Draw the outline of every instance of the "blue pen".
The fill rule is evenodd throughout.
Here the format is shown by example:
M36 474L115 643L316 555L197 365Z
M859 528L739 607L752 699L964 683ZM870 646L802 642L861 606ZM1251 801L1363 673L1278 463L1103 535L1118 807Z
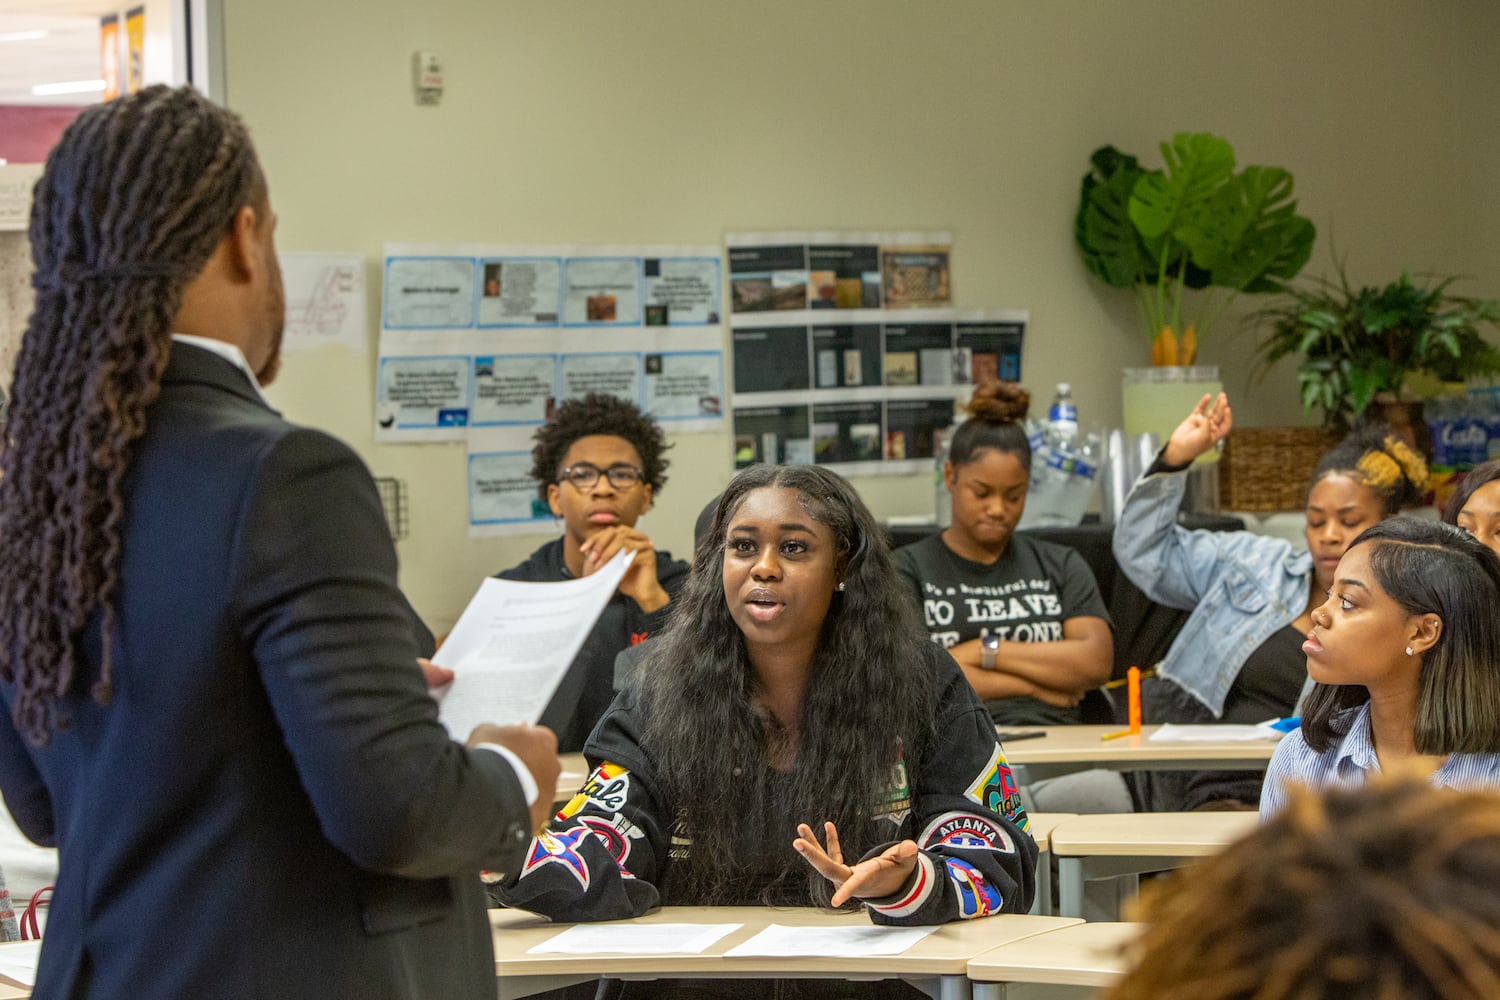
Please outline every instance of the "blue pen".
M1270 728L1274 729L1282 733L1288 733L1300 728L1300 717L1295 716L1278 719L1268 724Z

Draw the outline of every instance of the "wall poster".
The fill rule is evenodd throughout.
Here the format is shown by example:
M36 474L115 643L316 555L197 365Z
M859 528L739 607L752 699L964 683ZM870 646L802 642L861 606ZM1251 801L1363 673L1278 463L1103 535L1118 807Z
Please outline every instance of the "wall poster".
M727 237L732 366L733 452L737 468L759 462L813 462L830 465L846 475L905 474L930 471L937 431L953 423L955 407L967 399L974 384L995 377L1018 381L1028 312L1021 310L957 310L952 308L951 237L946 232L878 233L735 233Z
M384 442L467 440L470 535L551 532L552 520L528 475L532 435L560 401L594 392L612 393L635 403L672 433L722 430L725 424L721 256L712 246L447 245L388 244L385 249L375 407L375 438Z

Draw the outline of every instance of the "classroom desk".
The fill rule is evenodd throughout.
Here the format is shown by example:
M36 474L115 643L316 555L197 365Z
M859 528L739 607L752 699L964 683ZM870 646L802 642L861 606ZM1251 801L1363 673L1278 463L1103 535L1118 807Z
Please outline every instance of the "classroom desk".
M1028 938L1022 942L1003 945L971 961L968 967L974 1000L1005 1000L1022 991L1008 988L1013 984L1046 984L1081 988L1067 993L1085 997L1117 981L1128 966L1121 949L1140 934L1144 925L1135 923L1093 922L1061 928Z
M851 958L826 957L726 958L721 956L772 924L808 926L869 925L865 913L834 912L812 908L724 907L663 907L635 920L618 923L739 923L744 925L699 955L529 955L527 950L569 927L520 910L491 910L500 1000L509 1000L602 977L632 980L671 978L830 978L865 980L890 978L937 983L934 995L946 1000L966 1000L971 992L966 970L969 962L996 947L1081 922L1070 918L1007 914L946 924L900 955Z
M1121 901L1135 895L1139 874L1179 867L1188 859L1214 855L1252 830L1258 824L1258 813L1201 811L1181 813L1097 814L1074 816L1055 826L1050 833L1051 848L1058 861L1059 913L1091 920L1117 920Z
M1108 740L1101 739L1103 734L1119 731L1124 727L1113 725L1044 726L1047 736L1008 743L1004 746L1006 758L1013 767L1023 767L1026 771L1017 779L1030 782L1095 768L1123 771L1152 770L1257 770L1266 766L1275 750L1277 741L1152 742L1149 738L1160 726L1143 726L1141 733Z

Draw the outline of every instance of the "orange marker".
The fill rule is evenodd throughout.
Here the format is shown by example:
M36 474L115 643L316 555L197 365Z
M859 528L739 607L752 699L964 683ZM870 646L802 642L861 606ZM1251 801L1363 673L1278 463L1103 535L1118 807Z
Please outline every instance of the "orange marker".
M1128 715L1129 731L1133 733L1141 733L1142 725L1141 686L1141 671L1137 666L1131 666L1127 672L1128 694Z

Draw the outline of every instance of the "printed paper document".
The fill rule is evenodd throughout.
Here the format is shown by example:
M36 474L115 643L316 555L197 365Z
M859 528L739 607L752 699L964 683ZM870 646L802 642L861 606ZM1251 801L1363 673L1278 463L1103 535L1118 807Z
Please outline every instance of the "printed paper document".
M479 723L514 724L523 722L536 723L628 567L634 553L623 552L593 574L574 580L544 583L485 579L433 661L455 672L455 680L437 695L441 719L453 739L464 741Z
M743 924L694 924L688 923L628 925L614 923L606 925L577 925L529 949L530 954L556 953L585 955L602 954L700 954L725 936L740 928Z
M936 926L908 927L861 925L833 927L792 926L773 924L746 942L726 952L724 957L785 957L796 956L851 957L901 954L936 930Z

